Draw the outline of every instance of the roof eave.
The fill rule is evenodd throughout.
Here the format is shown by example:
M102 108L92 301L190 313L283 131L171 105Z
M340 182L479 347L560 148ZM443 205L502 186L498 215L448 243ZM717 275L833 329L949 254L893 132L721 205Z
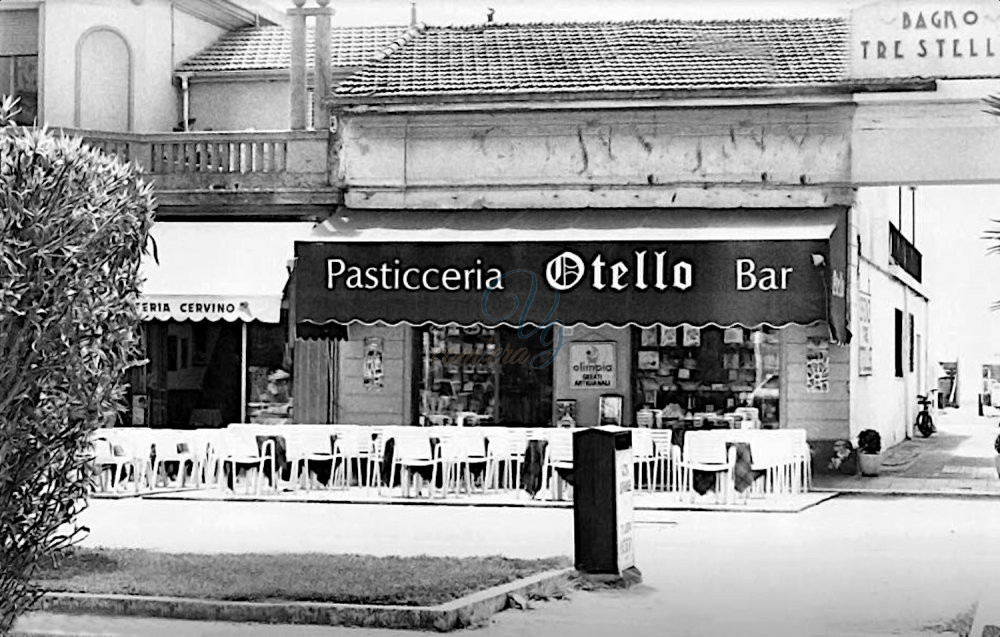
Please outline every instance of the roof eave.
M229 30L259 24L283 25L286 21L283 13L267 4L256 0L175 0L177 8L182 11L216 26Z
M499 108L506 104L519 105L530 102L539 108L558 108L582 102L608 103L608 107L614 107L613 103L661 103L672 100L709 99L774 98L817 97L843 96L848 98L855 93L936 91L936 79L906 78L898 81L873 80L836 82L822 85L800 86L793 85L752 88L647 90L629 91L526 92L512 93L458 93L409 96L392 96L332 94L326 101L329 107L339 110L403 110L411 106L441 110L468 109L470 105Z
M179 70L174 73L175 77L187 77L192 83L205 82L237 82L260 81L290 81L290 68L283 68L240 70ZM355 74L360 67L334 67L331 72L331 81L334 85L345 80ZM313 86L314 75L311 69L307 75L307 86Z

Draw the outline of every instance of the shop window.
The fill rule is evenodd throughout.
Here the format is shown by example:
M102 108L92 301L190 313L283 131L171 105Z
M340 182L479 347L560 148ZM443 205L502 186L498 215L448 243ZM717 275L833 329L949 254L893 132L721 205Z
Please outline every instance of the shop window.
M663 420L677 419L701 413L727 414L743 407L756 407L762 427L777 428L779 421L780 376L780 347L777 332L768 328L753 330L737 326L728 328L680 326L656 326L637 330L635 365L636 390L635 405L662 410Z
M442 425L455 424L459 418L476 420L475 424L499 421L499 403L498 399L500 364L495 330L477 327L466 328L450 326L446 328L430 328L422 332L423 360L420 413L424 423Z
M467 425L503 424L509 426L550 426L553 419L552 386L552 366L539 368L531 364L531 359L545 350L537 338L521 338L515 329L449 326L444 328L429 328L420 332L422 351L419 389L420 397L420 420L427 424L456 424L460 421Z
M0 96L13 96L19 99L18 107L20 111L15 119L16 124L31 125L36 122L38 111L38 72L38 55L12 55L10 56L0 56Z
M903 361L903 332L904 328L903 313L900 309L894 309L894 357L895 377L903 377L903 372L904 368Z

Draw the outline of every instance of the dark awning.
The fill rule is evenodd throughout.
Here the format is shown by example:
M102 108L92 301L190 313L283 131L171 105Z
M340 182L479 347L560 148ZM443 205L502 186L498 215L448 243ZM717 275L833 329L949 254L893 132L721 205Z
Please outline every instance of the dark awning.
M566 325L773 325L829 322L836 339L842 340L847 305L842 301L846 250L845 211L839 208L818 210L726 211L578 211L476 212L409 211L393 212L343 211L320 227L329 231L325 240L297 242L294 280L297 322L317 325L361 323L376 324L543 325L554 322Z

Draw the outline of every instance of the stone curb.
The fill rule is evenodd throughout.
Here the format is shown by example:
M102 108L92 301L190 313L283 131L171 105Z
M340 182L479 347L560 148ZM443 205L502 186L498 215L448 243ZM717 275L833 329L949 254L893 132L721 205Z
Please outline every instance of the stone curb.
M393 505L422 506L478 507L491 508L572 508L572 501L525 500L520 502L474 502L458 500L418 498L387 498L376 500L371 500L354 498L334 500L317 498L283 499L261 496L217 496L193 498L164 493L144 495L143 499L155 501L227 502L309 504Z
M567 584L576 572L573 567L544 572L471 594L457 600L434 606L389 606L304 602L248 602L200 600L186 598L68 593L46 593L35 610L55 613L146 617L225 622L253 622L273 624L303 624L446 631L474 626L506 608L511 595L529 596L548 592L560 585ZM66 637L65 633L47 633L43 631L16 632L17 637L48 637L56 634Z
M970 498L1000 498L1000 491L979 491L968 489L953 489L934 491L907 489L875 489L853 488L814 488L813 492L836 493L842 496L866 496L887 497L892 496L897 497L901 496L910 497L947 497Z
M147 500L162 501L273 503L345 505L375 505L438 506L480 508L519 508L572 509L572 501L527 500L520 502L476 502L440 499L394 498L379 500L346 499L342 500L316 499L308 498L291 500L270 498L260 496L191 498L169 494L143 496ZM681 512L727 512L750 513L798 513L836 497L842 491L834 489L812 489L813 493L823 493L828 495L817 500L792 507L771 506L755 508L738 505L702 505L686 503L671 505L660 505L640 503L634 503L634 511Z

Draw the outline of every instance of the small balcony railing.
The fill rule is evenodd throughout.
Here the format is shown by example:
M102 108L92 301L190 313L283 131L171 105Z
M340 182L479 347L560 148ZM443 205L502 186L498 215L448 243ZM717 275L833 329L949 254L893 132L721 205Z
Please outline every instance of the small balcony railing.
M329 134L324 131L254 131L232 132L134 133L116 133L69 129L61 129L64 133L80 137L89 145L139 165L153 181L160 205L195 205L209 196L216 200L225 199L227 194L238 195L243 200L254 193L298 194L316 204L332 196Z
M900 267L917 281L922 281L922 255L908 239L890 222L890 256Z

